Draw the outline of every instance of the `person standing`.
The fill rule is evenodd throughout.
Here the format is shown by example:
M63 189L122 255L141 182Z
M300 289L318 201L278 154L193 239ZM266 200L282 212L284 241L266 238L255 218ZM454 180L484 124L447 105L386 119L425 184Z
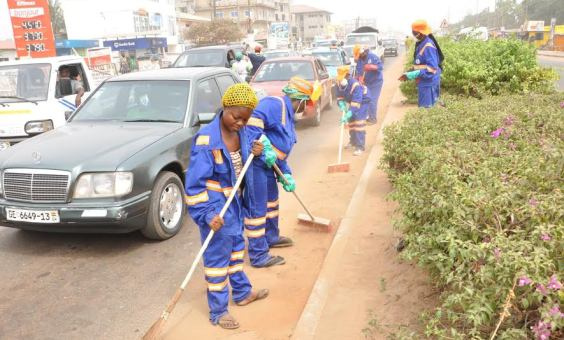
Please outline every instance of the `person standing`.
M295 113L303 112L308 102L317 100L319 96L319 88L308 81L294 76L283 90L284 97L265 97L259 103L248 123L249 139L257 139L263 135L262 142L264 146L264 158L253 160L253 180L254 186L249 188L249 206L246 212L245 225L249 242L249 257L252 266L261 268L284 264L285 260L279 256L273 256L268 253L270 248L288 247L293 245L293 241L289 237L281 236L278 223L279 207L279 195L277 181L281 183L285 191L290 192L294 191L296 186L287 159L296 141L296 135L294 121ZM272 168L275 163L283 173L286 181L276 177Z
M233 85L227 89L222 99L223 109L210 124L204 127L195 135L185 186L186 194L185 198L189 213L199 229L203 243L212 229L215 233L203 255L205 277L207 282L207 294L211 323L226 329L236 329L240 325L228 312L229 293L228 282L232 289L232 298L236 305L242 306L267 297L269 292L266 288L253 292L251 284L243 269L243 263L245 243L243 235L243 224L244 196L238 192L222 219L219 214L239 176L245 163L251 152L256 156L262 156L263 145L258 141L250 142L245 131L245 127L258 101L253 89L247 84L240 83ZM253 188L251 169L250 167L244 181L246 188Z
M250 53L248 56L252 65L251 77L252 76L254 76L258 69L265 60L265 58L261 53L262 49L261 46L256 45L255 50L254 48L255 53Z
M235 57L235 63L233 63L232 68L233 71L240 76L242 80L248 81L247 77L249 73L252 69L252 65L249 61L245 59L243 53L241 52L236 52Z
M407 72L402 75L399 80L404 81L416 79L418 93L418 103L419 107L429 108L435 105L439 98L440 94L440 81L442 70L442 64L444 57L439 45L433 35L430 27L425 20L417 20L412 25L412 32L417 41L415 46L413 67Z
M376 124L377 120L378 101L380 96L383 84L383 65L381 59L371 51L367 46L362 46L356 45L353 50L353 54L355 55L356 63L356 75L363 85L367 86L371 100L368 112L368 117L367 124L372 125Z
M337 70L337 102L340 109L344 114L341 120L341 124L348 124L349 128L350 140L349 146L355 149L353 155L358 156L362 154L365 150L366 121L370 107L371 99L367 87L361 84L355 79L350 76L350 70L349 66L340 66ZM347 103L349 103L349 108L347 108Z

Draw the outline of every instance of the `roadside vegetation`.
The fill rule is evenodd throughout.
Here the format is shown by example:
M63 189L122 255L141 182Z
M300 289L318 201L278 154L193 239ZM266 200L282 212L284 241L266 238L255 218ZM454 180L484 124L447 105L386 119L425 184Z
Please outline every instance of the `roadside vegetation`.
M564 94L552 91L552 72L537 67L533 49L516 41L497 41L487 42L465 41L443 43L442 47L446 55L444 84L447 95L443 96L446 106L410 112L401 123L389 127L385 131L383 166L395 188L391 197L400 204L400 214L395 224L404 234L406 247L401 256L426 268L441 291L440 307L426 313L425 337L445 339L562 339L564 326L562 277L564 262L564 219L562 183L564 176ZM466 48L476 48L475 58L469 58Z

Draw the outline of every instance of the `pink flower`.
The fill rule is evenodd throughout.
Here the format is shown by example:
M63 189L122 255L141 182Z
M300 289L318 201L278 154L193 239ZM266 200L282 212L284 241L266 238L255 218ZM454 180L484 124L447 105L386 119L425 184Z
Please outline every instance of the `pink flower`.
M538 202L534 197L529 200L529 205L533 206L531 207L536 207L538 204Z
M562 288L562 285L558 280L556 276L557 275L552 275L549 282L547 286L549 289L558 290Z
M506 117L505 117L504 121L504 125L509 126L511 126L514 122L515 121L515 117L511 115L510 115Z
M537 284L536 288L536 292L537 291L543 295L547 295L548 291L547 293L546 287L542 284Z
M554 305L549 311L549 313L551 316L564 317L564 313L560 312L559 306L558 305Z
M504 128L502 127L500 128L499 128L493 131L490 135L492 138L497 138L501 135L504 130Z
M531 327L531 328L535 335L537 340L547 340L550 338L551 332L550 333L551 326L550 322L547 322L540 320L539 321L535 326Z
M521 287L529 285L532 283L532 280L526 276L522 276L519 280L518 282L518 286Z
M501 256L501 250L499 248L495 248L493 252L494 252L494 257L497 259L495 260L499 260Z
M560 108L564 108L564 101L563 101L561 102L560 103Z
M547 233L542 233L540 237L541 240L544 241L550 241L551 239L550 235Z

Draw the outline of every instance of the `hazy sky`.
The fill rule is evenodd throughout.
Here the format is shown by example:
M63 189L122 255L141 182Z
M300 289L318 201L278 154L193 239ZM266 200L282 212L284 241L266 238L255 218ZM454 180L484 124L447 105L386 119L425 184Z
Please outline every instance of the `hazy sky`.
M376 17L378 21L378 28L383 31L395 30L407 33L411 31L410 26L411 22L417 19L426 19L434 27L438 27L443 19L455 22L463 18L466 14L475 13L477 9L493 8L495 0L391 0L384 1L380 0L292 0L294 4L306 4L333 12L333 21L355 18L359 16L366 17ZM12 37L7 7L7 1L0 0L0 39L6 39Z

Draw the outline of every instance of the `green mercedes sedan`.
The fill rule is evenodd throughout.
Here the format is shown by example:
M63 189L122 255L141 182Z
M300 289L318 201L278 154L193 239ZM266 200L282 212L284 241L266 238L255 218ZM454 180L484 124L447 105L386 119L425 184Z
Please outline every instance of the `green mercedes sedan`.
M202 125L211 121L221 108L221 95L228 87L241 80L231 71L224 68L172 68L127 74L107 80L70 116L66 125L22 142L0 152L0 225L35 231L86 233L123 233L139 230L148 238L162 240L169 238L178 233L186 217L184 199L184 174L188 165L192 138Z

